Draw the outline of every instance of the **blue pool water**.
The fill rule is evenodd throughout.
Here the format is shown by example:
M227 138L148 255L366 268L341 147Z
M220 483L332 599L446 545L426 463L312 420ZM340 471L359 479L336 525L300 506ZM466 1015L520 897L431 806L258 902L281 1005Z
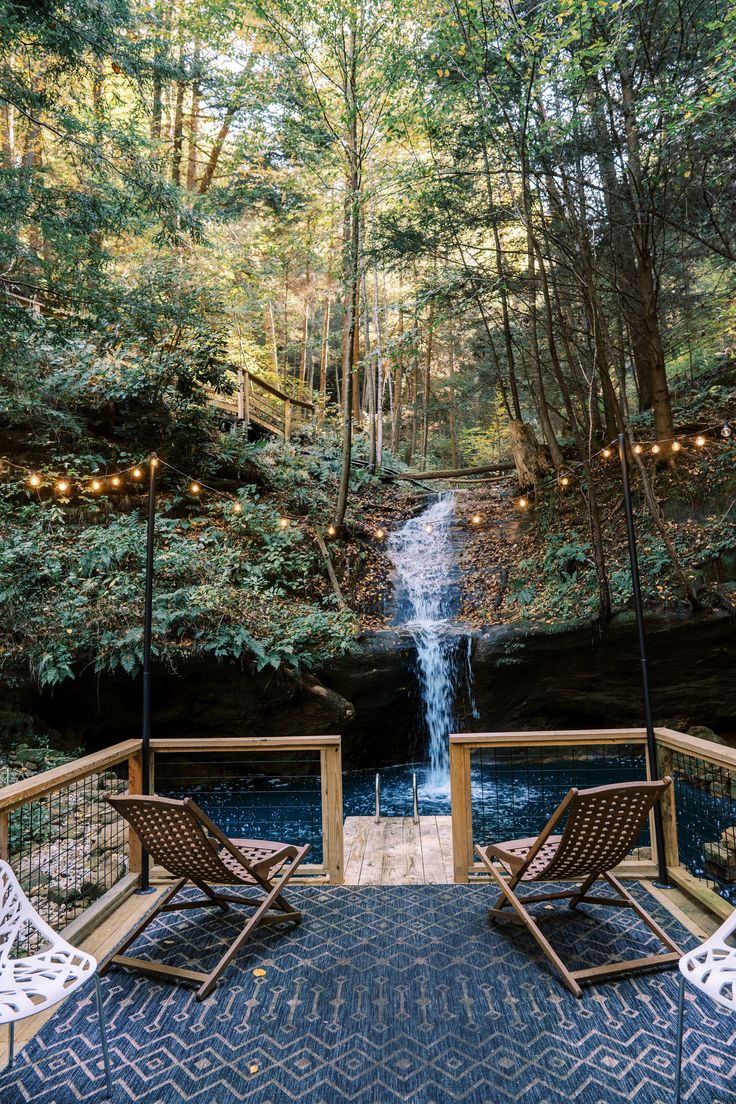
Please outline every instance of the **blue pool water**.
M643 763L639 756L620 755L616 760L593 758L526 763L494 763L493 768L481 761L472 767L471 778L474 836L477 842L521 837L538 832L572 785L580 787L643 778ZM260 838L312 843L310 861L321 862L321 799L319 775L281 777L260 774L169 789L169 796L191 796L224 832L234 838ZM381 814L386 817L407 817L412 815L412 773L417 775L420 815L450 815L449 780L440 778L428 764L406 764L381 768ZM374 816L376 770L352 770L343 773L343 816ZM648 838L642 838L641 846L648 845Z

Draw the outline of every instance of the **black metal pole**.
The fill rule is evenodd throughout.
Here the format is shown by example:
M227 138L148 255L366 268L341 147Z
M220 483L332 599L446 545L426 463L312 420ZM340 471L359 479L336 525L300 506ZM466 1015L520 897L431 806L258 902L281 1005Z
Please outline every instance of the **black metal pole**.
M640 580L634 519L630 486L626 435L621 433L618 437L628 541L628 547L631 571L633 597L639 647L647 745L650 767L653 777L658 777L657 750L653 722ZM658 802L654 807L653 814L655 842L658 862L658 873L659 885L669 886L661 807Z
M151 458L149 466L149 490L145 576L142 694L142 789L144 794L150 793L150 699L152 620L156 502L157 458L154 454ZM143 848L141 867L141 893L150 891L149 872L149 856L147 851Z

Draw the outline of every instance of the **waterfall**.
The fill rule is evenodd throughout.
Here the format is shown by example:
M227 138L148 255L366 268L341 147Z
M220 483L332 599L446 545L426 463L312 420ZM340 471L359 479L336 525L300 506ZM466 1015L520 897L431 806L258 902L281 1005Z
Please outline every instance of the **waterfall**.
M470 681L469 638L456 623L459 605L457 554L453 539L454 495L448 494L440 497L419 515L409 520L388 539L387 550L396 572L396 621L410 632L415 642L424 719L428 736L429 784L435 789L446 788L449 774L448 734L454 729L458 688L462 688L473 712L472 690Z

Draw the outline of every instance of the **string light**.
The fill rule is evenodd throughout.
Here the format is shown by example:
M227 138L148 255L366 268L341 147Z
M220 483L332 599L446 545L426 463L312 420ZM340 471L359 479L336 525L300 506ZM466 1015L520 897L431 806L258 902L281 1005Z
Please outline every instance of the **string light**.
M230 501L233 515L242 515L245 509L241 501L233 501L231 495L194 479L186 473L152 455L136 465L102 477L80 476L79 486L86 484L88 492L99 494L107 487L118 490L124 487L124 477L139 481L145 477L145 463L154 469L162 465L185 479L190 494L198 497L206 492ZM696 434L685 434L671 441L632 443L631 447L634 454L640 456L645 450L658 457L665 450L678 454L688 443L702 450L709 442L709 437L718 434L726 445L736 438L736 429L729 420L725 419ZM68 478L57 479L52 473L45 475L0 457L0 474L17 471L34 490L49 484L63 500L68 500L73 484ZM567 470L562 470L541 483L546 488L555 482L562 491L573 486L575 470L599 458L607 460L617 454L616 442L611 442L594 454L578 462L572 462ZM514 500L518 509L525 510L530 507L531 501L525 494ZM480 526L484 519L479 512L468 516L469 526ZM333 523L322 530L329 539L337 536L338 530ZM278 519L279 529L286 530L294 520L284 516ZM374 539L384 540L388 533L382 526L373 531ZM423 528L428 535L434 532L434 526L427 522ZM305 524L310 527L309 521L305 518Z

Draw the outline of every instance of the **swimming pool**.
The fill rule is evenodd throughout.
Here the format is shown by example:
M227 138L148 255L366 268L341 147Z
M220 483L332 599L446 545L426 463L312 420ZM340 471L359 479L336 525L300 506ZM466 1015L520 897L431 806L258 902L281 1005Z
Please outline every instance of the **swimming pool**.
M495 763L492 772L483 760L472 765L471 774L474 838L478 841L502 840L536 834L572 785L585 786L642 779L644 761L637 755L580 759ZM223 831L234 838L269 839L312 843L309 862L322 862L320 775L277 776L263 772L239 777L181 785L158 791L168 796L191 796ZM374 770L348 770L343 773L343 817L375 815L375 779L378 772L381 789L381 813L383 817L408 817L412 815L412 775L416 773L420 815L450 815L449 779L438 784L428 765L408 763ZM649 846L648 831L642 834L641 847Z

